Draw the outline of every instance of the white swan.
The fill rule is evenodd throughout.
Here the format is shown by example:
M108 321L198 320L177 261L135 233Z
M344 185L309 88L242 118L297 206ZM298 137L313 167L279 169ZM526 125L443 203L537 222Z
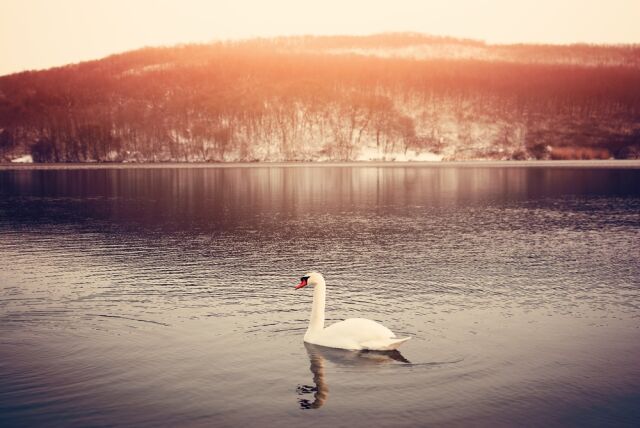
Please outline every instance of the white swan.
M304 337L304 342L327 347L354 350L364 350L387 351L396 349L411 337L397 338L392 331L375 321L359 318L348 319L324 328L326 287L324 277L319 272L310 272L302 277L300 282L294 289L299 289L311 284L314 288L312 309L309 326Z

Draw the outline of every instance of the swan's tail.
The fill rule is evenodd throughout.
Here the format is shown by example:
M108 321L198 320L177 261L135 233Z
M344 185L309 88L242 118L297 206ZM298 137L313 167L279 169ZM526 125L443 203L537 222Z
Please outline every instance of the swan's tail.
M404 338L396 338L380 339L369 341L362 343L363 349L369 350L386 351L396 350L400 346L405 342L411 339L411 337L406 337Z

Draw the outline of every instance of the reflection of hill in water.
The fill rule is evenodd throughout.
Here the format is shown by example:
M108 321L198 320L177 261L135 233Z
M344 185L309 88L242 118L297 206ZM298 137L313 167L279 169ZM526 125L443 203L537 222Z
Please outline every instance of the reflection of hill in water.
M554 198L569 194L577 196L604 196L614 192L620 196L637 195L638 170L627 170L623 179L615 169L545 168L487 168L481 165L469 165L460 167L350 167L202 168L68 170L62 171L25 170L18 173L0 174L0 207L9 221L18 225L37 223L44 218L56 224L108 221L137 235L146 232L153 234L154 239L165 236L167 231L189 231L195 228L206 232L234 228L237 233L261 231L261 238L280 231L279 226L285 218L290 226L325 235L327 227L314 228L315 222L304 222L309 214L340 214L340 223L362 230L364 220L376 229L394 226L387 224L373 224L369 215L365 220L353 215L345 218L342 214L345 209L390 214L425 206L435 209L446 209L452 206L481 206L498 201L527 201L534 197ZM21 197L20 204L9 202L9 197ZM58 215L63 210L73 215ZM556 210L552 202L548 208Z
M394 362L407 363L411 363L398 351L381 352L375 351L353 351L324 347L305 343L305 347L309 356L310 362L310 369L313 375L313 380L314 386L308 385L298 385L297 390L298 394L303 396L314 392L313 401L307 398L300 398L299 402L301 409L316 409L322 407L328 398L329 390L325 377L325 363L327 360L336 365L349 366L372 366Z

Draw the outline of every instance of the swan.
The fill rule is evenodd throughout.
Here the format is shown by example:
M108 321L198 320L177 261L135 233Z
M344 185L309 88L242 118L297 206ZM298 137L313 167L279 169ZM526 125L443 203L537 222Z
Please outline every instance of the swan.
M410 337L397 338L391 330L374 321L361 318L354 318L335 323L324 329L326 287L324 277L318 272L311 272L301 277L299 284L295 287L296 291L310 284L314 287L312 308L309 325L304 337L304 341L311 344L340 349L355 350L389 351L397 349L400 345L410 339Z

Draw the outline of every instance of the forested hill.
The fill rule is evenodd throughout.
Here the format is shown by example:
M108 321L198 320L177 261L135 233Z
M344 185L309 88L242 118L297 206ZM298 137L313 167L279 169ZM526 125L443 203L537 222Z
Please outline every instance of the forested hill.
M640 46L606 46L490 45L477 41L409 34L387 34L370 36L294 37L142 49L101 59L47 70L21 73L0 77L0 160L8 161L29 154L35 162L137 161L421 160L635 158L640 157Z

